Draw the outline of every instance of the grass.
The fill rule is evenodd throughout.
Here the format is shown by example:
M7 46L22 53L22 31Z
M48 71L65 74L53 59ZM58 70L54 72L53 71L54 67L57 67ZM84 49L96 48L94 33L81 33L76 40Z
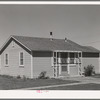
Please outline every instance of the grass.
M50 88L40 89L43 90L100 90L100 84L89 83L87 84L83 84L70 86L63 86Z
M67 80L55 79L20 79L19 77L19 79L7 76L4 76L0 75L0 90L4 90L15 89L25 88L32 87L45 86L52 85L65 84L79 82L77 81L71 81Z
M90 77L96 78L100 78L100 74L96 74Z

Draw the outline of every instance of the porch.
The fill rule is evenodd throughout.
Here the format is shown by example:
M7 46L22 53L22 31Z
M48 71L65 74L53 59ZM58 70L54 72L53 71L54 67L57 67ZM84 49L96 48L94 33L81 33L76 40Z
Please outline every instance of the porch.
M82 64L82 52L80 51L69 51L61 50L57 50L53 52L53 61L52 59L53 63L52 61L53 67L53 69L54 77L67 76L77 76L82 75L82 70L81 72Z

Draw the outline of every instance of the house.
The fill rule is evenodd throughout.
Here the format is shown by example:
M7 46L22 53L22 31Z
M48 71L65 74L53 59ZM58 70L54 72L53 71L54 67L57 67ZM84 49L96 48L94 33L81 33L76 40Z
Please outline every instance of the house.
M48 76L51 77L70 76L81 76L84 70L84 66L90 65L91 63L94 67L95 65L95 71L96 73L100 73L99 55L100 51L92 47L86 46L82 46L72 41L65 38L66 39L60 39L46 38L31 37L19 36L11 36L2 47L0 51L1 63L0 70L0 74L4 75L19 76L17 75L24 76L25 76L29 78L35 78L39 76L39 75L42 71L46 71ZM51 35L52 37L52 32Z

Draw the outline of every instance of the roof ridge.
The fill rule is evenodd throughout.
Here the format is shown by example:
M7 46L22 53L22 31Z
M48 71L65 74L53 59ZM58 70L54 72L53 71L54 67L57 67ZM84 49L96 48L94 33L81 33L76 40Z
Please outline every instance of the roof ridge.
M51 39L48 37L38 37L28 36L16 35L10 35L13 37L21 37L32 38L36 38L47 39ZM66 40L64 39L54 38L52 39L59 40ZM68 40L69 42L69 39L67 39ZM72 40L70 40L70 41L71 41Z
M30 38L43 39L51 39L48 37L38 37L28 36L16 35L11 35L11 37L21 37ZM66 39L53 38L55 40L62 40L62 41ZM78 45L80 44L75 43L77 42L72 41L69 39L67 39L69 43L70 41L77 44Z

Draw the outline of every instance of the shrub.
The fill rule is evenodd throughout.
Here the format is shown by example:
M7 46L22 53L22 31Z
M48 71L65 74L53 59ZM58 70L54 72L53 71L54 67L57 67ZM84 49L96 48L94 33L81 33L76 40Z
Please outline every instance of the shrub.
M50 77L46 76L47 71L46 73L46 71L42 71L39 75L38 78L41 79L48 79Z
M15 78L20 79L22 77L19 75Z
M91 75L95 74L94 67L92 64L90 65L89 65L86 67L84 67L84 75L87 76L93 76Z
M1 76L5 78L13 78L13 76L7 75L0 75Z
M22 78L25 82L27 79L25 75L24 74Z

